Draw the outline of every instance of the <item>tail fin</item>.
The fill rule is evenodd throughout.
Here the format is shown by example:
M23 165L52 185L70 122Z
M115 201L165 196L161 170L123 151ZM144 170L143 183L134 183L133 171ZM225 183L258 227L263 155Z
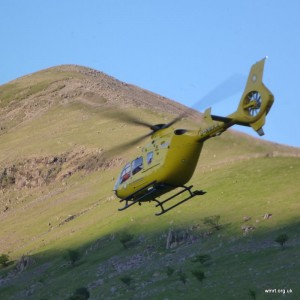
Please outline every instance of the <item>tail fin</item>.
M230 115L226 117L211 116L213 120L219 121L246 126L250 126L260 135L264 135L263 128L262 128L265 123L265 118L269 111L274 101L274 96L263 83L262 80L265 62L266 58L265 58L253 65L250 71L248 78L247 83L240 101L238 108L235 112Z

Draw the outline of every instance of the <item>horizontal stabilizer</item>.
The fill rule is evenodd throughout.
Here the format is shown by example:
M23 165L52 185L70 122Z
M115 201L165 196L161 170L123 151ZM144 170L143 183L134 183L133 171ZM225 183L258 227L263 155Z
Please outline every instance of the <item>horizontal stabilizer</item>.
M222 122L227 124L232 122L232 123L244 126L248 126L248 127L250 126L249 123L243 122L237 120L231 119L233 118L219 116L213 115L211 115L211 118L215 121L217 121Z

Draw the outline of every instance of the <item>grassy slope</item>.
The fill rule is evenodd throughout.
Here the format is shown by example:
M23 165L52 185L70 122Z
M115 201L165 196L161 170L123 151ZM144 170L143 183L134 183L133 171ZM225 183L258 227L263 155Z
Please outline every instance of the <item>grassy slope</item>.
M12 259L18 260L23 254L31 256L36 263L0 287L4 299L20 299L27 295L31 299L65 299L79 286L89 287L92 299L182 299L183 295L188 299L250 299L249 289L255 290L259 299L280 299L280 294L267 295L263 291L268 288L291 288L293 292L288 299L296 299L300 294L297 281L300 267L299 252L299 200L300 160L296 157L286 157L292 150L228 132L218 138L207 142L191 184L208 192L205 196L193 199L162 217L154 217L155 209L153 204L135 207L123 212L118 212L119 203L112 195L112 188L120 167L116 166L106 170L89 173L78 172L63 182L55 181L47 186L19 190L15 189L6 190L0 194L5 202L9 200L10 209L1 215L1 253L8 253ZM100 110L77 102L54 105L48 110L0 136L0 161L4 165L29 157L43 157L62 153L77 147L92 149L108 148L146 132L142 129L109 119ZM166 236L170 229L187 231L196 238L193 243L185 243L171 250L166 250ZM210 230L203 224L203 217L220 214L223 228L206 238L205 233ZM123 249L117 234L125 230L134 234L135 238L129 249ZM73 268L65 260L67 249L77 249L83 255ZM212 264L204 266L191 262L192 257L202 253L211 254ZM274 241L279 233L287 233L289 237L286 250L281 251ZM256 230L244 236L241 228L244 216L252 216L247 224L255 226ZM196 269L202 269L207 277L201 284L190 272ZM132 149L122 155L126 160L136 156L138 149ZM119 280L123 276L131 276L133 283L128 287ZM150 121L154 118L153 113L143 110L138 113ZM13 269L13 265L0 271L3 277ZM185 285L180 280L180 271L188 277ZM275 157L265 156L276 151L285 154ZM168 277L166 270L168 266L174 268L174 273ZM272 213L272 218L263 220L264 213ZM76 217L65 223L71 214Z

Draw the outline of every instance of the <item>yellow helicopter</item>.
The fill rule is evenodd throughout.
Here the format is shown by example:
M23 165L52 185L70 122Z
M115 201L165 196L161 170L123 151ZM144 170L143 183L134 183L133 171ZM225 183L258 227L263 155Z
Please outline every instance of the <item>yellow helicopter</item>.
M189 181L193 174L197 164L204 142L208 139L217 136L221 134L230 127L236 124L244 126L251 126L260 136L264 134L262 126L265 124L265 118L269 111L274 101L274 96L266 87L262 81L264 66L266 57L252 66L248 78L247 82L238 107L236 111L226 117L211 115L211 108L206 109L204 113L204 118L208 124L207 127L192 131L181 129L175 129L171 126L182 118L182 116L176 118L168 124L162 124L152 125L142 122L136 121L135 123L149 127L152 131L146 136L151 136L151 142L144 146L138 157L125 165L115 183L114 190L117 197L121 199L120 201L126 204L118 210L122 211L137 203L148 202L154 201L161 211L155 215L161 215L190 199L198 195L203 195L206 193L201 190L192 190L193 186L184 185ZM165 204L185 192L189 193L184 199L166 208ZM176 188L181 189L165 199L160 197Z

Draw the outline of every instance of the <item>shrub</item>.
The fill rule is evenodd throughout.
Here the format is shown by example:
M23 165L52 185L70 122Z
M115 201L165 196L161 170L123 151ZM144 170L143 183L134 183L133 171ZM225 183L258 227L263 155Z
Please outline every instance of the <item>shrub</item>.
M213 229L219 230L221 229L220 220L220 216L218 215L212 215L214 216L210 216L203 219L203 223L206 225L210 226Z
M74 265L81 257L81 255L79 251L75 250L73 250L69 249L67 254L67 258L70 262L73 267Z
M133 279L132 278L131 276L127 275L119 278L125 285L130 286L130 283L131 285Z
M256 300L256 292L254 290L250 289L249 290L249 296L254 300Z
M206 277L205 276L204 272L200 270L195 270L193 271L192 272L192 273L198 281L202 282Z
M0 264L4 267L8 266L9 264L9 256L6 254L1 254L0 257Z
M166 273L168 277L172 276L172 275L174 272L175 271L172 267L168 266L166 272Z
M118 238L121 243L126 250L128 247L129 242L133 240L134 236L134 235L127 232L123 232L119 234L118 233Z
M68 299L70 300L85 300L89 299L90 295L90 294L87 288L83 287L77 289L76 290L73 295Z
M208 254L202 254L204 255L198 254L200 255L195 256L192 261L194 262L198 262L202 264L203 265L209 261L211 260L211 256Z
M281 245L283 251L284 247L284 246L288 239L288 235L286 234L280 234L275 240L275 242Z
M186 275L183 271L179 271L178 273L179 279L184 285L186 284L187 276Z

